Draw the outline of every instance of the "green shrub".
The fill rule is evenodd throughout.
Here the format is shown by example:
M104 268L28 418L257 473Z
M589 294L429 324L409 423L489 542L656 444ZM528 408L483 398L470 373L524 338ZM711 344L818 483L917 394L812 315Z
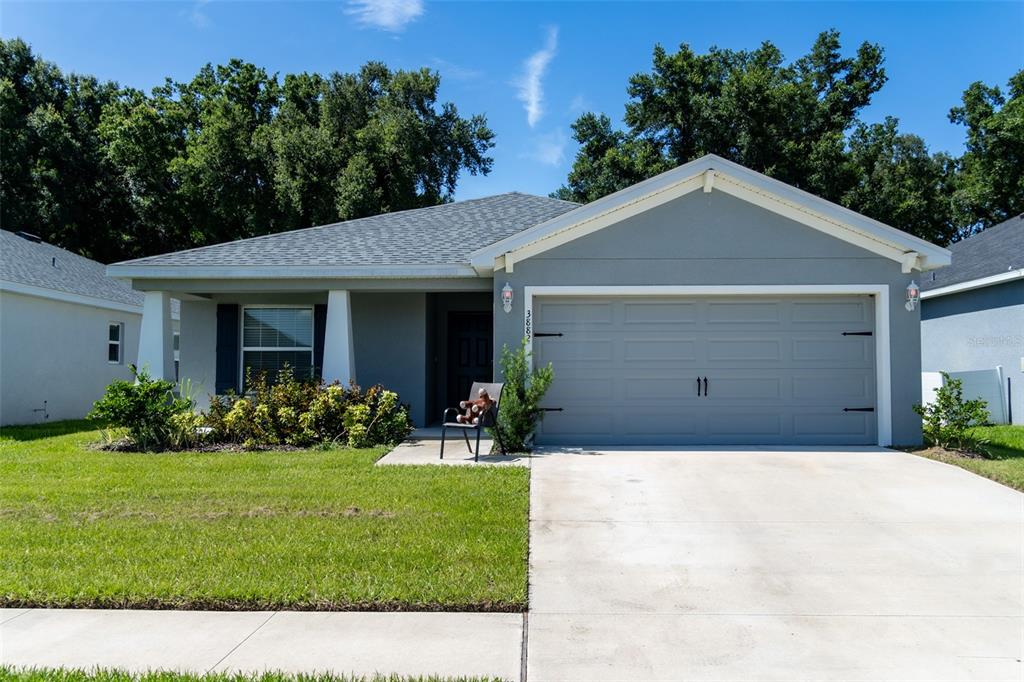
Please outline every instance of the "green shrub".
M980 399L964 400L961 379L951 379L947 373L942 372L943 385L935 390L935 399L929 406L914 405L915 412L922 417L922 429L925 442L929 445L952 449L977 452L983 449L984 441L971 435L970 428L986 424L989 419L986 401Z
M553 379L553 369L551 364L529 370L529 361L530 355L526 348L527 341L524 337L518 349L513 351L507 345L503 346L500 362L504 379L504 386L501 397L498 427L502 442L506 449L513 452L526 451L530 449L535 428L538 420L542 415L540 404Z
M174 384L168 381L152 379L146 371L131 365L130 369L135 379L114 381L107 388L103 397L95 403L88 417L105 421L112 425L127 429L129 437L137 448L142 450L163 449L169 446L176 428L172 420L177 415L191 411L192 405L189 400L175 397L173 393Z
M386 390L379 386L374 386L367 391L361 402L351 402L344 412L343 422L349 447L366 447L374 445L388 445L397 443L404 439L412 429L406 408L400 404L398 396L395 392Z
M208 440L209 431L206 427L204 415L194 412L190 409L174 414L170 419L169 446L176 450L192 449L198 447Z

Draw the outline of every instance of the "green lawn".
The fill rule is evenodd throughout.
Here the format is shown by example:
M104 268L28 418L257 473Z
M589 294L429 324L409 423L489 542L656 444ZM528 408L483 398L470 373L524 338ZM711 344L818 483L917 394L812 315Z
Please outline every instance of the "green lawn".
M86 671L75 669L40 669L18 670L0 665L0 680L15 682L491 682L486 678L444 678L432 676L418 677L385 676L381 675L370 677L353 677L346 675L325 674L307 675L292 675L277 673L264 673L256 675L212 673L204 675L196 675L167 672L154 672L134 674L118 670L102 669Z
M1024 426L995 426L974 428L974 434L989 441L985 447L991 458L970 458L952 454L928 452L922 453L929 457L956 465L1024 492Z
M124 454L89 449L101 436L90 423L66 422L39 427L8 427L0 435L0 606L109 607L248 609L363 609L524 610L526 601L528 471L517 467L373 467L383 450L315 450L292 452Z

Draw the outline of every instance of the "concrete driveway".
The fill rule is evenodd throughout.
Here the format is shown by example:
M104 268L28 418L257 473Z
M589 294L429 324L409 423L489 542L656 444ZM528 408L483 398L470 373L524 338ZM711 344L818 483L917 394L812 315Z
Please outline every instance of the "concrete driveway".
M530 579L527 665L529 682L583 680L1021 680L1024 615L1024 495L953 467L906 454L874 448L832 450L614 450L543 453L532 461Z

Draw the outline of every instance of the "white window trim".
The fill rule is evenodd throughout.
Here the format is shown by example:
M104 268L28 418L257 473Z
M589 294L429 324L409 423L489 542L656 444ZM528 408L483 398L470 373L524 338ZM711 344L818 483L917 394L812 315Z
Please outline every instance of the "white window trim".
M875 299L875 338L877 445L884 447L892 445L892 401L890 356L889 285L865 284L838 284L834 285L778 285L640 286L524 286L524 329L530 366L532 371L533 326L533 298L539 296L717 296L842 295L871 295Z
M245 310L250 309L284 308L293 309L306 309L311 311L312 344L308 348L310 355L311 365L315 361L314 352L316 341L316 316L314 304L242 304L240 308L238 321L239 329L238 386L245 393L244 379L245 375L244 355L246 351L292 352L308 350L307 348L294 346L286 347L246 347L244 341L244 328Z
M111 365L120 365L124 364L124 347L125 323L118 321L108 321L107 340L106 348L107 354L107 362ZM109 359L109 349L112 344L116 344L118 348L118 359L115 361ZM111 341L109 337L109 332L110 328L115 326L119 329L117 341Z

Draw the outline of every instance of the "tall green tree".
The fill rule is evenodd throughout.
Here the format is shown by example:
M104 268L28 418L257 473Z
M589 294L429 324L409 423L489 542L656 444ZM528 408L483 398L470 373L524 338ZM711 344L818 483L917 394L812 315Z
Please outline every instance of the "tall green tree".
M629 81L624 130L616 130L607 116L585 113L572 126L580 148L566 182L554 195L576 201L590 201L711 152L920 236L943 244L958 235L949 200L954 163L947 155L931 155L920 137L900 133L894 117L869 127L857 118L886 81L881 47L866 42L853 55L844 58L838 33L830 30L819 35L809 53L788 64L775 45L767 41L754 51L712 49L700 55L684 44L674 54L656 46L651 72L635 74Z
M269 158L273 158L278 203L291 225L314 224L436 204L451 201L460 172L488 174L493 160L487 156L494 137L483 116L461 117L453 103L438 104L439 74L425 69L417 71L393 71L380 63L368 63L356 74L333 74L326 79L311 73L285 77L281 112L268 130Z
M960 159L954 199L958 221L965 236L978 229L982 229L1024 212L1024 69L1010 77L1006 94L998 87L986 85L979 81L971 84L963 94L961 105L953 108L949 115L951 122L966 126L966 152Z
M452 200L460 172L489 173L494 135L483 116L462 117L453 103L439 101L440 74L428 70L394 71L379 63L369 63L356 74L302 74L279 77L241 59L204 67L187 83L168 80L148 93L62 72L54 65L39 59L22 40L0 41L0 223L6 229L31 231L54 243L107 262Z
M846 131L854 125L857 114L886 81L881 47L864 42L853 57L842 57L838 33L831 31L820 34L809 53L788 65L778 47L767 41L754 51L714 49L700 55L684 44L673 54L656 45L651 73L638 73L630 78L625 116L628 131L616 134L607 118L584 115L573 126L574 136L582 146L566 185L557 192L561 197L585 202L665 169L711 152L831 199L842 194L831 171L842 162Z
M73 74L65 76L55 65L37 59L22 40L0 41L0 224L6 229L28 231L90 257L106 260L120 255L119 240L110 236L131 215L127 195L117 181L117 169L107 161L97 129L103 109L116 98L118 91L116 84Z

